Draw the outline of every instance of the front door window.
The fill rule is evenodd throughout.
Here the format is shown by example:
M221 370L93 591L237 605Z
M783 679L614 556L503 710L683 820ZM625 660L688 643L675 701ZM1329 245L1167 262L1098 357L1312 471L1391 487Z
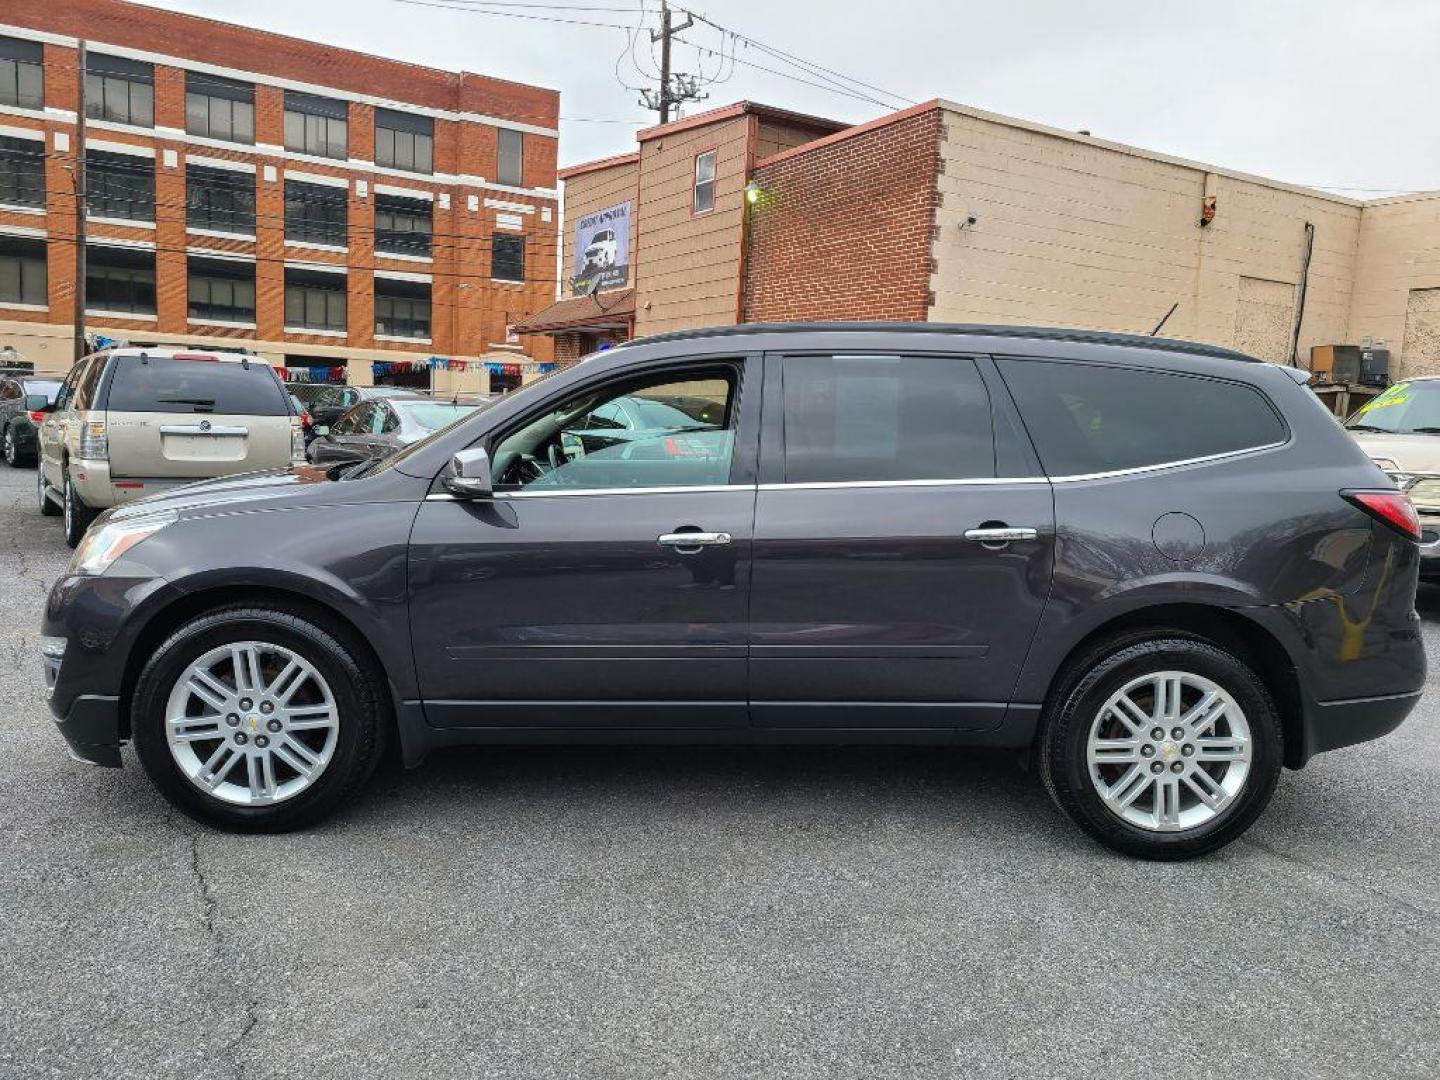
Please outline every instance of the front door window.
M492 456L495 482L499 490L546 492L563 490L709 486L728 484L734 451L736 378L731 368L681 376L670 375L583 391L501 439Z

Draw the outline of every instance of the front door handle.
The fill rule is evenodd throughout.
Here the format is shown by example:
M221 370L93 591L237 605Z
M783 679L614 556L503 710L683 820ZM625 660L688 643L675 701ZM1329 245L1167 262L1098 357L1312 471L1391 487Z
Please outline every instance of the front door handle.
M689 531L663 534L657 537L657 544L677 549L682 552L688 550L697 550L704 547L723 546L732 543L732 535L725 532Z
M1030 527L995 526L968 529L963 534L965 539L985 543L1004 543L1015 541L1035 540L1038 535L1037 529Z

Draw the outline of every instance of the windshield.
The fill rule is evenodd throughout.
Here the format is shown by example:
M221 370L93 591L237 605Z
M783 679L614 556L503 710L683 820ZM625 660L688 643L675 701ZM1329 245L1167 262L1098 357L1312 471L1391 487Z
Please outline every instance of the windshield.
M1440 379L1396 383L1364 405L1352 415L1345 425L1351 431L1362 432L1440 434Z
M448 425L480 408L479 404L456 404L438 401L412 402L397 402L391 406L411 419L419 426L430 432Z

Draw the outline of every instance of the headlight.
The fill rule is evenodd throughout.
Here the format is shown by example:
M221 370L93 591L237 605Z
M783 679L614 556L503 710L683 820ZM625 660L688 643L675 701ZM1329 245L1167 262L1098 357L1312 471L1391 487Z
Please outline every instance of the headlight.
M177 516L173 510L143 516L109 521L99 528L88 531L77 548L70 567L71 573L87 575L102 575L119 557L156 532L174 522Z

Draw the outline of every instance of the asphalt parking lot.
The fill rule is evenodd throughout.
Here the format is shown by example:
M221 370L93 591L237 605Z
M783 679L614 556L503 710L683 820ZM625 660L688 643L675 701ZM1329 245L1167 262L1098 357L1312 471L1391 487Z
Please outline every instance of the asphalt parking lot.
M43 595L68 559L57 522L37 512L31 472L0 468L0 1077L927 1077L1249 1076L1262 1077L1436 1077L1440 1057L1440 691L1390 739L1323 757L1284 778L1272 807L1245 839L1204 862L1173 866L1130 862L1084 840L1008 757L924 749L507 749L445 753L415 772L385 771L362 799L317 831L285 837L249 838L217 834L169 812L131 757L122 771L89 768L68 759L46 711L35 642ZM1432 667L1440 672L1440 589L1422 594Z

